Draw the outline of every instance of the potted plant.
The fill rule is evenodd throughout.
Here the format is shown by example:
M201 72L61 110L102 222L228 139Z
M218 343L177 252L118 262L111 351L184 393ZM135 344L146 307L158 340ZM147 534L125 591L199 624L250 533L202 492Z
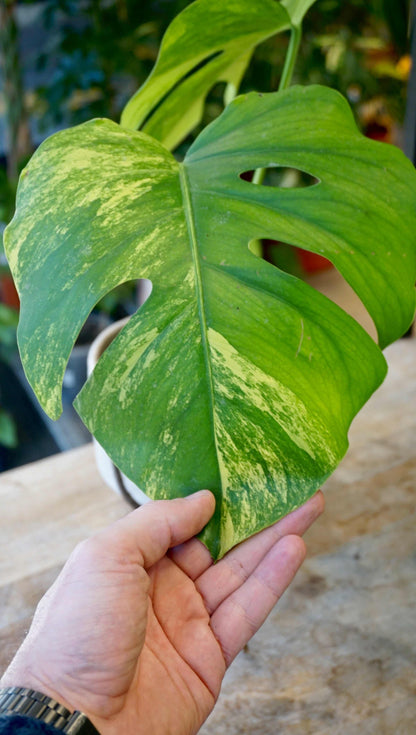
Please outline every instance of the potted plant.
M321 86L289 87L304 16L314 0L197 0L178 15L166 32L153 73L124 109L120 125L100 118L53 135L41 145L20 177L16 213L5 234L6 251L21 300L19 346L27 377L46 412L53 417L60 416L62 375L77 334L97 301L114 286L132 279L147 278L153 283L151 295L108 347L74 403L83 420L118 467L150 497L169 497L208 487L217 495L216 515L200 535L216 559L231 547L306 501L335 468L346 451L349 422L385 377L386 365L381 349L407 331L415 308L416 174L410 162L395 147L369 140L359 133L347 102L339 93ZM377 326L378 346L350 316L302 281L274 267L253 253L260 237L278 240L327 257L355 290ZM235 96L255 46L270 35L287 30L292 34L278 92ZM217 80L226 81L225 109L194 141L181 162L171 152L200 121L206 94ZM267 170L290 169L306 173L309 185L289 189L264 185Z

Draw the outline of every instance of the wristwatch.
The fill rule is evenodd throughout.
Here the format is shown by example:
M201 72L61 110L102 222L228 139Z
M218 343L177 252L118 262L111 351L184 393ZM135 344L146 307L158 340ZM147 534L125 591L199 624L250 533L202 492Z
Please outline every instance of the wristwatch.
M39 720L68 735L99 735L98 731L83 713L76 711L72 713L65 707L55 700L39 692L28 688L11 686L6 688L0 688L0 715L21 715Z

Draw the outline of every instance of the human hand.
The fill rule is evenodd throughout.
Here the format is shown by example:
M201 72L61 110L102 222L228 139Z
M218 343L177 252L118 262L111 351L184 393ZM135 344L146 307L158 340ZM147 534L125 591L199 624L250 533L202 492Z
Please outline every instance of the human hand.
M241 544L214 565L207 549L194 537L208 521L214 511L214 497L206 490L183 499L153 502L133 512L77 547L54 584L40 602L28 635L2 680L2 686L27 686L53 697L69 708L84 711L102 735L194 735L215 705L226 668L259 627L293 578L304 558L305 548L300 536L323 511L323 495L318 493L302 507L277 523Z

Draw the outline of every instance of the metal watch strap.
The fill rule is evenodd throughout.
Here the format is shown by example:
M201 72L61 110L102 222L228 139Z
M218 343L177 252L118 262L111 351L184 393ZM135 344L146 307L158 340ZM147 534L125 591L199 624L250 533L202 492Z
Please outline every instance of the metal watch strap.
M99 735L98 731L83 713L77 711L72 713L65 707L55 700L39 692L28 688L12 686L0 689L0 715L24 715L41 721L68 735Z

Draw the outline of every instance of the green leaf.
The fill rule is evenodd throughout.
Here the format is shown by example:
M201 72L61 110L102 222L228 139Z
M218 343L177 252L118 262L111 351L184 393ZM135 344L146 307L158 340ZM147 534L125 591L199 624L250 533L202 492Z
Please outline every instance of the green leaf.
M11 415L2 408L0 406L0 444L8 448L16 448L18 441L17 432L15 423Z
M199 137L180 164L164 147L143 133L126 131L110 121L98 120L57 134L41 145L20 181L16 215L5 234L7 253L21 296L20 348L28 379L48 413L59 415L61 382L71 346L91 308L107 292L121 282L144 276L153 282L152 294L106 351L77 400L77 411L117 465L151 497L173 497L204 487L214 490L217 498L216 514L201 536L217 559L236 543L302 504L324 481L346 451L348 424L385 376L385 361L377 345L351 317L303 282L254 256L247 245L257 238L277 239L321 254L332 260L363 300L376 323L382 346L398 337L410 325L415 303L416 173L399 149L365 139L357 130L347 103L339 94L323 87L293 88L277 94L240 96ZM267 166L293 167L315 177L319 183L303 188L285 189L256 185L239 178L244 171Z
M12 308L1 302L0 303L0 335L2 332L2 330L15 330L18 324L18 314L17 310Z
M275 0L230 0L225 3L221 0L197 0L179 14L170 25L163 39L156 65L145 83L126 105L121 118L122 126L135 129L141 126L143 130L162 142L170 149L175 148L201 120L206 95L216 82L223 81L229 85L228 96L231 88L237 90L256 45L276 33L290 28L290 21L286 10Z
M0 303L0 359L4 359L7 357L8 353L16 349L16 331L18 323L18 313L16 309L13 309L2 303Z
M309 9L317 0L281 0L281 4L287 11L291 20L291 22L294 26L299 27L304 17Z

